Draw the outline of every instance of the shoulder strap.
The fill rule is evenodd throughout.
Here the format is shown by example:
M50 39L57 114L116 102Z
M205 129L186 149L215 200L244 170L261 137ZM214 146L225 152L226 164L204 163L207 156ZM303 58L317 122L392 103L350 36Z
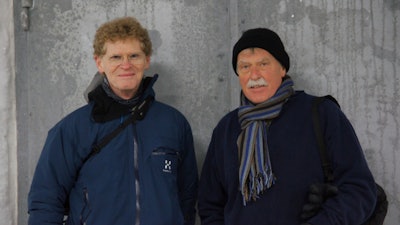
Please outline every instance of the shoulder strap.
M142 120L144 117L150 105L154 99L155 98L151 96L147 98L143 101L143 102L133 109L131 115L122 123L115 129L110 133L100 140L99 142L92 146L91 152L88 155L84 160L82 164L84 163L90 158L96 154L98 154L104 146L105 146L115 137L122 131L130 124L134 123L138 120Z
M339 105L335 98L329 95L321 97L316 97L313 99L312 106L312 118L313 122L314 132L316 136L317 143L323 171L325 180L328 183L332 183L334 178L332 166L328 158L326 147L323 135L323 132L320 123L320 118L318 108L319 104L326 99L328 99L334 102L338 105Z

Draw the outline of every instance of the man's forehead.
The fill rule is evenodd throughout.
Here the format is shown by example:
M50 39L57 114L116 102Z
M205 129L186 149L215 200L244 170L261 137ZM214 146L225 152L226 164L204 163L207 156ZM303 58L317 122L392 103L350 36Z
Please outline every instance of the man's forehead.
M244 52L242 51L241 53L243 52L243 54L240 54L238 56L238 63L245 62L249 61L249 60L258 62L269 61L273 56L266 51L264 52L257 53L253 51Z

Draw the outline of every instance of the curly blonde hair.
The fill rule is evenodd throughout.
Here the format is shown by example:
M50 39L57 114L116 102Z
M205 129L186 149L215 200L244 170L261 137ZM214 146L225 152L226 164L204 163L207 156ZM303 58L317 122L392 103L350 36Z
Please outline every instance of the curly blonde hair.
M94 55L98 56L102 56L105 54L106 50L104 46L107 41L115 42L120 40L124 40L133 38L139 40L142 49L146 56L151 56L152 52L152 44L148 32L138 21L138 20L132 17L124 17L120 18L117 18L101 25L97 30L93 41Z

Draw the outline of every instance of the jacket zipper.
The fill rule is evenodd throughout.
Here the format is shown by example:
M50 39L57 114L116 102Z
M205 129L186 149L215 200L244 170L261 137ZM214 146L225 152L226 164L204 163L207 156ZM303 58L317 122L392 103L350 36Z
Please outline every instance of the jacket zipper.
M152 151L152 155L167 155L176 156L178 159L179 162L181 159L180 153L178 151L174 151L174 150L167 148L163 148L168 151L163 151L159 149L161 148L157 148Z
M84 199L85 207L88 207L89 198L87 188L84 188L83 191ZM88 223L86 223L87 218L83 218L83 216L81 212L80 219L82 225L86 225Z
M134 171L135 177L136 203L136 217L135 225L140 225L140 198L139 200L140 194L139 177L138 158L138 147L136 134L136 130L134 128ZM135 126L134 124L133 126Z

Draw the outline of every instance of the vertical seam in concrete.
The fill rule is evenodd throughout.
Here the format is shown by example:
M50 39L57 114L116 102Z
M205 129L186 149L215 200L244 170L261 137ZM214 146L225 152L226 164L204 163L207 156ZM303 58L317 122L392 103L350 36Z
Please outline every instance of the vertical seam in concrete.
M0 214L0 221L10 224L17 224L17 162L17 152L16 148L17 144L16 131L16 103L15 99L16 95L15 90L15 84L14 33L13 2L10 2L2 8L1 13L0 20L5 22L0 27L0 41L4 44L1 50L2 53L0 57L0 73L3 78L0 85L2 92L0 96L0 119L5 127L1 133L0 139L2 143L0 146L0 153L2 157L1 163L6 163L0 171L1 175L0 180L1 188L3 192L0 197L2 201L1 205L3 210Z
M229 86L228 84L230 96L229 101L229 109L233 109L237 107L238 105L238 101L239 97L237 91L237 87L238 79L235 75L231 65L232 51L231 51L237 39L239 34L238 11L238 0L231 0L229 1L229 5L230 37L230 41L228 63L228 69L227 74L229 77Z

